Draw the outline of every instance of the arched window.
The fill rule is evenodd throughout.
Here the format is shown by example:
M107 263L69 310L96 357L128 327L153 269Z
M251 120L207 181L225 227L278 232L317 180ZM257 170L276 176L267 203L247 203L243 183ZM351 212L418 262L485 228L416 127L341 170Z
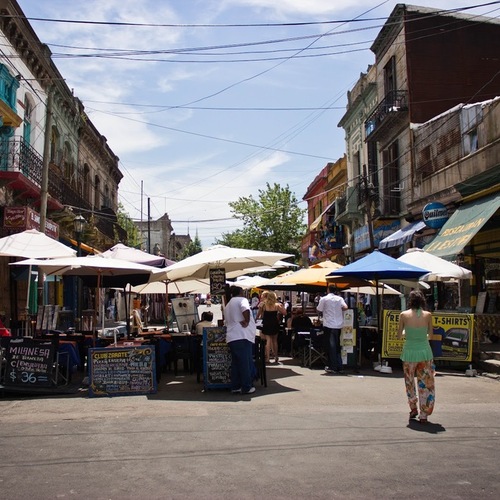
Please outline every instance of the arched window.
M104 192L104 197L103 206L107 208L108 208L111 206L110 201L110 194L108 185L105 185Z
M100 180L99 176L95 175L94 194L94 207L96 210L100 210L101 206L100 193Z
M64 175L67 180L70 181L72 177L73 172L72 171L72 162L71 147L69 143L70 142L65 142L64 147Z
M90 188L90 169L87 163L84 164L83 173L83 198L88 202L90 202L91 189Z
M23 132L23 139L27 145L31 145L31 129L33 109L33 103L30 97L26 93L24 101L24 109Z
M52 126L50 140L50 162L60 166L60 160L61 160L59 151L60 149L59 143L60 135L58 131L56 126Z

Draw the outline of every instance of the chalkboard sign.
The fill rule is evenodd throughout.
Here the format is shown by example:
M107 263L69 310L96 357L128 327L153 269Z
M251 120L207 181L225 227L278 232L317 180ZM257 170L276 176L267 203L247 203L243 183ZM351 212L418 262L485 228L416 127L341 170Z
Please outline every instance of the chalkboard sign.
M52 378L53 366L56 353L56 344L50 341L28 338L11 338L6 350L6 369L4 379L4 385L11 387L36 388L37 387L53 387L55 384Z
M89 396L112 396L146 394L156 393L157 389L155 357L155 346L148 346L105 348L89 348Z
M224 268L214 268L209 270L210 284L210 293L213 295L224 295L226 286L226 276Z
M213 327L213 328L203 328L203 355L204 377L204 385L206 389L213 388L229 388L231 384L230 378L231 356L230 348L226 342L226 332L225 328Z

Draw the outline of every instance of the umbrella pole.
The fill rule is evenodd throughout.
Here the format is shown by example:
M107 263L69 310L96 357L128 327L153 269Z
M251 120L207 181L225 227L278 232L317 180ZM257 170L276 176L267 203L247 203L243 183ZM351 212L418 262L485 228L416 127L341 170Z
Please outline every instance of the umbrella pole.
M31 277L32 267L30 264L28 271L27 293L26 301L25 316L26 314L25 321L25 329L24 336L28 336L29 322L29 306L31 287Z
M169 304L168 285L168 281L166 281L165 284L165 289L166 287L165 294L165 324L166 330L168 333L169 329Z
M376 291L377 321L377 333L378 337L381 336L381 316L380 318L381 307L379 293L379 282L377 278L375 280ZM381 365L382 365L382 361L381 354L382 348L380 348L379 358L380 360ZM381 339L379 338L379 345L382 346L382 342L380 342Z
M126 327L127 337L128 339L131 335L130 320L130 312L129 314L130 308L130 302L131 290L129 290L128 298L127 295L126 290L126 286L125 284L124 291L125 308L126 322Z

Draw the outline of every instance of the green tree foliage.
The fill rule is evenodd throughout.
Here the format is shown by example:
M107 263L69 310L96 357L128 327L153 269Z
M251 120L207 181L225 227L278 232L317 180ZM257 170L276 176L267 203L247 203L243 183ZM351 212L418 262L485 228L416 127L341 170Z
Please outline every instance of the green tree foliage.
M202 251L202 247L201 242L198 236L198 234L197 233L194 239L194 240L190 242L185 246L181 255L181 259L194 255Z
M124 229L127 233L127 240L121 242L131 247L140 248L141 244L140 236L138 228L130 217L125 211L123 205L119 202L117 213L117 220L120 227Z
M229 203L232 212L235 217L243 221L244 227L233 232L224 233L217 243L235 247L287 253L292 253L299 257L301 239L306 230L306 226L303 221L306 210L298 207L298 201L288 186L282 187L276 183L272 186L267 182L265 190L259 190L258 200L251 196L239 198L237 201Z

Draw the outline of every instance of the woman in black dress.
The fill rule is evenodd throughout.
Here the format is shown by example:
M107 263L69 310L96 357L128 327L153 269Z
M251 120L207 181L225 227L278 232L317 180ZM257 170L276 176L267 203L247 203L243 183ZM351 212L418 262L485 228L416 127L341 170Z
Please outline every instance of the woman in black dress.
M271 350L274 358L274 364L279 364L278 349L278 334L280 329L282 318L286 315L286 311L283 305L278 302L276 294L271 291L262 293L262 299L263 299L259 305L259 310L257 315L257 319L262 318L262 329L261 336L266 340L265 355L265 359L266 363L270 363Z

